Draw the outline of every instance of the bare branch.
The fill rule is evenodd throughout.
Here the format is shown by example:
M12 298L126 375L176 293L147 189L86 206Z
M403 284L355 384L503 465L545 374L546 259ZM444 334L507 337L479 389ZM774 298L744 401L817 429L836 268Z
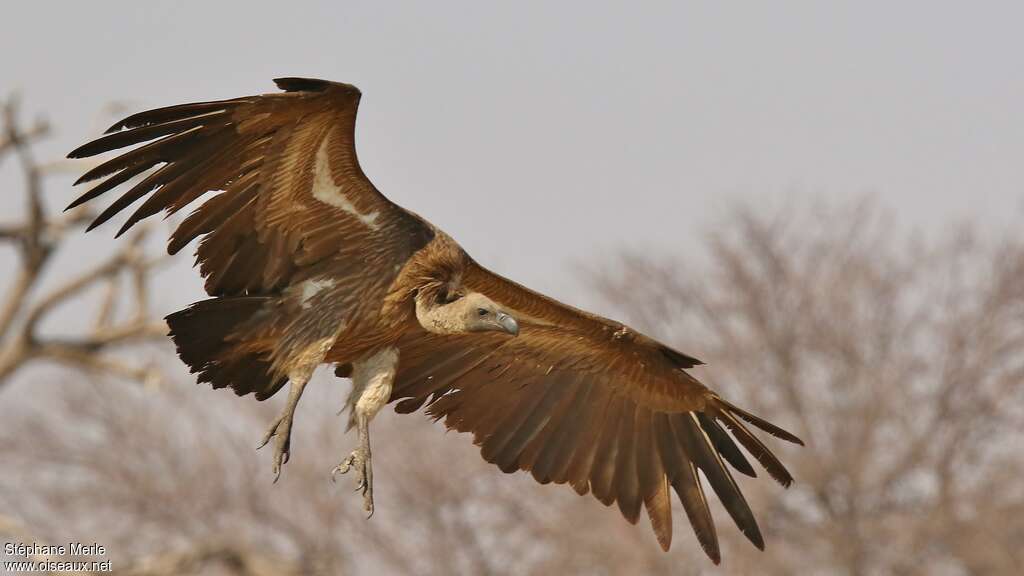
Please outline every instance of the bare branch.
M897 240L885 215L868 202L847 207L770 213L741 210L709 236L715 268L697 273L677 262L634 255L622 262L628 273L597 278L602 294L632 317L654 320L654 330L710 363L709 382L782 425L794 426L809 446L783 454L798 481L789 493L770 492L762 483L751 484L752 498L770 503L772 531L783 534L768 552L777 567L761 558L749 558L759 573L842 572L851 574L961 572L1015 573L1021 560L1005 552L1022 548L1024 497L1017 479L1024 470L1024 458L1017 447L1024 439L1024 245L1014 236L985 241L969 229L956 229L930 246ZM984 533L999 545L962 546L963 535ZM677 312L675 321L664 322L666 309ZM750 552L739 547L740 562Z
M34 298L43 271L70 232L77 232L95 216L88 209L80 208L64 214L49 214L44 197L44 180L47 175L56 173L66 165L62 162L39 164L32 151L33 144L48 134L48 126L42 121L27 129L20 128L17 101L12 99L2 105L3 138L0 142L0 159L10 152L17 156L25 179L26 215L23 222L0 225L0 242L11 242L18 251L19 265L0 307L0 386L8 382L11 375L30 361L46 360L88 368L91 372L104 371L111 375L154 381L149 369L129 366L109 358L96 357L103 349L162 337L165 332L164 324L151 318L146 287L148 279L165 257L147 258L143 250L147 228L141 227L115 254L41 296ZM79 299L94 285L102 282L108 284L108 300L101 305L100 319L92 332L71 338L54 339L41 335L39 328L46 318L66 303ZM115 319L113 297L121 295L118 287L124 280L132 284L133 309L130 317L123 321Z

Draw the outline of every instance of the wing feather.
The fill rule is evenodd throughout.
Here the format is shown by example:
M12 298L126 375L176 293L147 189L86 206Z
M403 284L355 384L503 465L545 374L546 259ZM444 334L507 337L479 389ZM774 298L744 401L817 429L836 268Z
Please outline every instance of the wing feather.
M564 381L560 381L556 385L560 390L558 403L544 416L544 420L538 431L520 453L517 465L524 470L530 471L538 482L544 484L550 482L550 477L538 468L540 454L545 447L549 446L563 423L569 419L568 413L578 401L578 391L582 384L581 380L575 375L568 375Z
M719 454L714 450L710 440L699 424L695 414L678 415L670 420L678 439L686 448L689 455L704 474L713 489L736 524L752 543L760 549L764 549L764 541L756 521L750 508L731 475L725 467Z
M182 119L183 118L198 116L218 111L229 110L247 101L247 99L234 99L174 105L146 111L131 115L115 123L106 130L106 134L114 133L122 130L139 128L155 124L160 124Z
M798 437L791 433L726 401L716 396L717 402L721 404L723 408L732 414L742 419L768 433L783 440L800 445L804 445L803 441Z
M778 458L731 413L727 410L714 410L715 419L720 419L747 450L769 473L776 480L785 487L789 487L793 483L793 478Z
M228 118L224 110L220 110L177 119L161 123L149 124L135 129L109 133L105 136L92 141L70 152L68 156L72 158L90 157L95 155L169 135L182 133L195 128L215 123L222 123Z
M134 149L102 163L87 171L75 181L75 185L93 181L126 169L144 166L146 170L173 157L198 139L202 130L199 126L183 132L167 136ZM81 197L73 202L69 207L73 207L85 201ZM69 158L88 157L69 154ZM92 199L92 195L85 199Z
M601 434L595 448L593 460L589 474L590 489L596 498L606 506L610 506L614 501L613 485L620 428L622 424L625 400L621 395L614 395L609 405L604 422L600 430Z
M631 403L624 411L617 437L618 441L618 450L615 468L614 497L618 504L621 513L632 524L636 524L639 519L643 499L640 490L637 468L637 413L640 408Z
M578 446L577 440L583 427L589 420L595 406L591 399L596 387L584 385L582 379L578 379L574 394L561 416L553 419L551 434L542 442L538 442L538 452L535 458L532 471L535 478L542 483L554 482L561 483L566 481L564 473Z
M204 204L203 209L195 211L179 225L172 238L169 250L173 254L199 236L213 232L219 224L225 221L231 216L242 211L244 206L254 200L257 189L252 176L242 179L249 186L242 186L237 183L231 185L237 188L231 193L222 193L212 198ZM155 195L150 199L158 197Z
M756 477L756 472L734 441L713 419L702 413L696 413L700 426L707 434L713 447L733 468L747 476Z
M717 563L720 558L719 543L699 470L742 532L759 548L764 541L754 516L725 463L745 474L754 475L754 470L739 446L746 448L776 479L790 478L778 460L740 421L766 428L782 439L796 439L793 435L727 403L684 371L696 360L619 324L572 308L556 312L553 299L540 304L473 263L463 279L465 289L484 293L521 321L517 338L494 332L452 336L412 332L397 343L402 354L392 398L403 413L427 404L428 415L443 419L449 428L472 433L485 459L506 472L528 470L538 482L568 483L580 495L591 493L604 505L616 504L626 520L635 524L645 509L660 545L667 550L672 540L670 486L678 497L704 551Z
M568 395L566 386L559 384L543 387L535 393L528 390L524 392L529 395L535 395L542 399L534 405L515 433L501 447L494 460L501 470L507 473L513 472L521 467L528 470L527 466L521 464L520 459L527 445L540 434L549 421L556 408L564 399Z
M658 482L653 492L645 497L644 503L652 528L661 547L666 552L670 549L673 535L672 518L672 506L667 478L663 476Z
M155 167L161 166L113 201L90 225L90 229L105 223L142 198L147 200L125 221L118 234L160 211L174 213L211 191L222 191L199 206L173 235L168 249L173 254L199 236L198 259L208 293L216 296L249 293L277 294L301 272L300 280L312 275L311 267L354 269L351 264L373 262L381 272L374 279L378 290L384 290L400 265L434 236L432 227L382 196L359 168L354 145L354 129L360 92L349 85L310 79L278 79L285 92L225 100L178 105L137 113L113 125L105 135L73 150L69 157L87 157L137 145L85 173L78 183L107 178L74 201L71 207L93 200Z
M140 164L124 168L115 175L107 179L93 187L69 204L68 209L74 208L88 201L97 197L110 190L127 182L151 168L155 163L155 161L152 165ZM80 179L80 182L86 182L87 180Z
M658 541L663 549L667 550L671 542L671 502L668 496L667 476L658 452L654 436L654 413L638 408L635 423L636 427L635 444L636 475L638 486L638 490Z
M481 453L485 460L496 464L504 470L507 466L507 461L500 458L505 455L507 459L509 455L505 450L506 446L515 446L524 441L526 436L533 431L531 418L537 418L545 409L549 409L556 391L556 387L541 387L534 389L529 384L517 387L510 398L509 408L494 430L486 439L482 445Z
M592 466L601 432L608 424L608 416L611 410L614 397L609 390L601 387L596 388L589 397L591 402L587 419L580 418L580 425L576 427L576 443L571 460L564 462L556 471L554 475L554 482L567 481L581 495L587 494L590 488L589 473Z

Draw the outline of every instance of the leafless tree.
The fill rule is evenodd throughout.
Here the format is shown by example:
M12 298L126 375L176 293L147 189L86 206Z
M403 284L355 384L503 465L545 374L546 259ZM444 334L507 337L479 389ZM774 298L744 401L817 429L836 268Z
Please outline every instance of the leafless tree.
M948 230L933 241L909 241L893 233L893 222L870 200L850 207L809 207L766 214L742 207L709 235L710 268L677 259L629 255L613 273L597 275L601 292L636 322L698 354L714 367L700 375L775 420L795 427L808 446L785 454L798 480L794 488L782 495L758 481L747 484L772 536L767 555L736 545L726 555L731 566L760 573L937 574L1016 574L1024 572L1024 415L1024 245L1016 233L978 232L968 225Z
M0 241L14 247L18 257L16 269L5 274L10 280L6 295L0 302L0 385L10 381L10 376L30 362L44 360L70 365L93 372L140 380L152 380L157 374L148 367L127 363L104 352L121 345L161 337L167 332L164 323L152 320L148 307L149 295L148 280L154 267L161 259L147 256L143 248L147 229L141 230L106 259L100 259L87 269L40 294L47 266L69 234L78 234L95 216L84 208L56 215L48 205L45 190L45 179L67 167L64 163L41 163L34 157L33 144L48 134L49 126L41 121L25 129L19 122L17 99L2 102L3 135L0 141L0 164L12 155L18 160L24 178L25 214L21 221L0 224ZM93 329L81 334L53 337L44 335L39 328L60 307L74 301L96 285L105 285L106 293L98 307ZM124 296L126 283L131 287L126 298L134 301L132 311L123 319L116 314L117 305Z
M0 164L13 158L23 178L25 209L20 221L9 214L6 222L0 224L0 241L14 249L15 264L4 271L8 290L0 302L0 390L14 381L17 373L30 364L50 362L66 367L92 378L112 378L153 385L159 382L161 373L153 363L134 361L124 351L145 342L164 342L167 328L150 310L150 279L164 257L149 255L145 245L148 229L140 229L115 251L86 264L84 269L48 282L47 271L62 247L76 237L95 215L83 207L63 214L52 210L47 194L47 182L53 177L83 166L62 161L44 162L37 159L34 147L51 132L47 123L40 120L25 128L20 120L17 98L1 102ZM69 495L88 475L79 456L57 450L51 454L45 442L51 432L67 432L74 436L98 432L106 424L116 425L118 421L63 420L50 409L74 398L74 405L65 404L70 412L95 414L97 396L81 395L88 387L64 395L65 389L48 398L51 391L34 388L32 396L40 409L28 427L18 430L16 416L5 415L1 438L19 444L11 460L4 460L5 478L20 478L27 483L17 490L5 490L0 498L0 537L27 542L57 542L51 539L38 540L45 522L26 522L32 513L19 514L17 502L27 495L41 497L30 504L57 526L67 521ZM288 574L279 561L252 550L216 543L196 543L181 552L133 558L119 574L182 574L200 566L225 565L235 574ZM86 302L95 312L93 324L84 330L49 334L43 327L61 319L59 313ZM49 477L59 478L68 491L36 491L31 484ZM5 398L6 411L19 412L25 406ZM16 468L19 456L32 456L22 469ZM91 509L83 508L81 519L94 519ZM72 538L87 543L88 529ZM32 560L67 560L38 554ZM98 458L90 466L105 466L103 459ZM120 403L118 397L109 397L112 406ZM128 438L134 431L122 429ZM76 449L70 443L59 448ZM142 429L147 423L136 421Z
M344 452L344 419L335 417L347 385L325 373L307 396L293 449L295 454L279 484L272 484L268 461L253 446L274 407L191 384L194 380L172 356L164 338L166 327L148 310L157 258L147 254L143 235L135 236L127 247L67 278L44 274L62 248L76 240L93 215L80 209L62 216L49 210L46 183L66 165L35 160L32 146L47 134L46 125L20 129L14 103L7 103L3 155L15 155L23 172L28 209L25 221L2 228L18 256L3 313L0 380L4 416L0 431L0 539L42 543L97 542L105 546L117 574L338 574L372 569L395 573L450 574L531 573L570 566L583 571L610 569L624 556L602 546L609 533L657 549L649 533L640 538L611 511L579 499L570 490L536 486L528 476L504 477L482 461L467 437L444 438L443 427L424 418L384 416L378 421L378 486L393 502L367 523L342 484L331 485L328 472ZM52 336L40 328L46 319L66 326L55 312L90 301L97 298L98 321L83 332ZM84 377L41 386L23 366L42 361L54 362ZM163 342L160 369L138 361L131 348L147 341ZM568 517L595 528L573 536L561 533ZM158 373L167 376L160 388L134 386L137 381L152 381Z
M725 515L717 516L726 561L716 570L697 549L679 509L672 552L663 554L645 526L631 528L617 513L564 487L539 486L526 474L504 475L483 461L467 436L450 434L426 418L385 413L375 423L378 510L368 522L346 483L331 484L329 471L353 440L343 435L345 419L337 417L348 385L325 371L311 384L297 418L292 459L274 485L268 455L254 451L255 442L283 399L260 403L195 384L164 343L158 351L165 383L156 390L132 384L156 371L116 349L162 336L166 328L148 310L154 259L141 239L49 292L40 281L48 259L91 216L80 211L56 216L45 207L44 180L56 165L34 161L30 145L47 132L44 124L21 130L9 104L0 155L16 157L26 177L27 221L0 227L20 258L0 318L0 463L0 537L42 542L100 542L120 575L413 573L418 574L702 574L706 573L1011 574L1024 571L1024 459L1019 448L1024 422L1024 247L1017 236L961 227L922 241L902 238L875 203L763 213L738 207L708 234L709 257L695 261L649 254L628 254L608 270L590 274L595 288L624 319L710 362L698 375L734 399L797 431L809 444L804 448L777 447L798 480L787 492L765 479L740 480L769 540L767 552L757 552L738 535ZM82 334L50 336L38 326L62 304L82 300L92 285L102 285L97 323ZM48 359L91 376L5 395L18 367ZM113 312L121 300L133 301L126 315Z

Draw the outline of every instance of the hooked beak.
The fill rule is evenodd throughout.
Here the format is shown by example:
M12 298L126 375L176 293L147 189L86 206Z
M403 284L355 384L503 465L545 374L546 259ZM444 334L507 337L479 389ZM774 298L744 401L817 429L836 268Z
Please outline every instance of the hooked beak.
M498 323L504 331L514 336L519 335L519 326L516 320L510 315L503 313L499 313L497 316Z

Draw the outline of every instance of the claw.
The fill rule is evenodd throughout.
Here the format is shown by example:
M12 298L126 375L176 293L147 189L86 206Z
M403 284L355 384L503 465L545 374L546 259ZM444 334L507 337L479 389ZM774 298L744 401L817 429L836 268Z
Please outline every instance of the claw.
M265 433L260 443L257 447L257 450L267 445L272 437L276 438L272 469L274 476L273 483L277 483L280 477L282 468L290 459L290 436L292 424L292 419L289 414L283 413L275 419Z
M262 438L260 442L256 448L258 450L264 447L270 440L275 434L276 429L280 421L281 417L278 417L270 426Z
M361 448L357 448L347 457L332 470L331 477L332 482L336 482L336 474L345 474L354 468L357 474L357 483L354 492L362 492L364 503L364 509L368 513L367 518L369 518L373 515L372 478L372 472L371 459L368 451L365 451Z
M334 468L331 473L331 478L332 482L336 482L336 475L340 473L341 474L347 473L353 464L356 456L355 452L354 452L345 459Z
M272 437L276 437L272 470L275 476L273 482L275 483L279 480L283 465L290 461L290 437L295 410L308 379L308 373L304 376L290 376L291 385L288 400L284 409L270 425L256 449L260 449L268 443Z

